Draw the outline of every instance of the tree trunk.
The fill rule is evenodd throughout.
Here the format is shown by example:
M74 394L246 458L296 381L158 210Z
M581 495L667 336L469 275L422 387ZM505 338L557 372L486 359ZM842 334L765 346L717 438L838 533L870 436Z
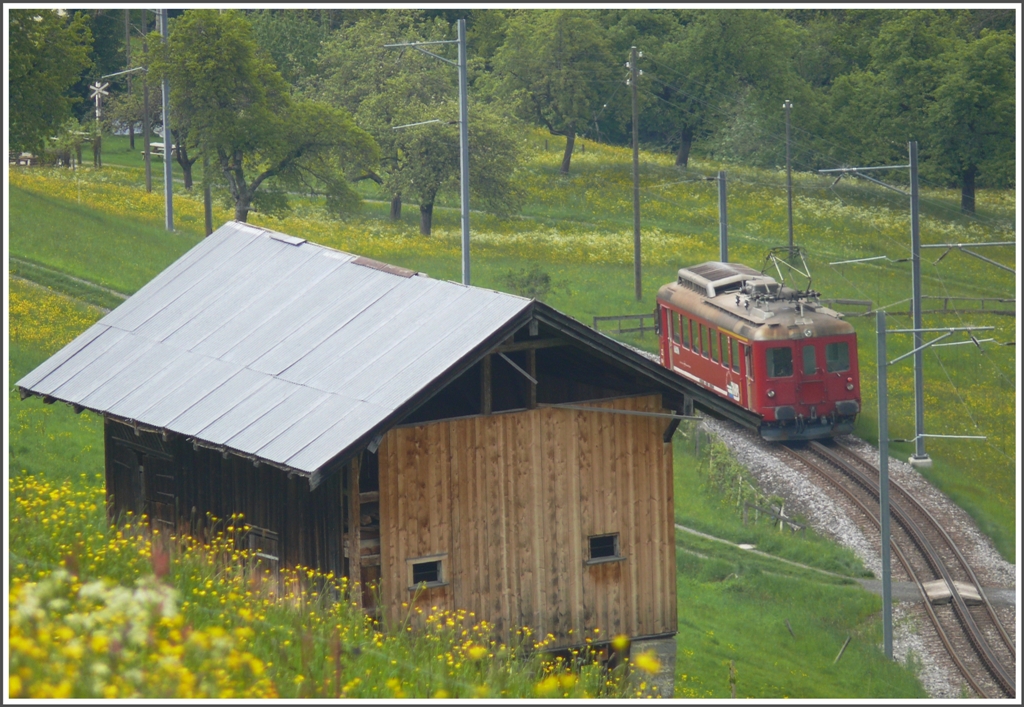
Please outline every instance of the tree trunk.
M235 220L243 223L247 222L247 217L251 207L251 195L237 197L235 203Z
M401 221L402 203L402 195L399 193L393 195L391 200L389 218L393 221Z
M180 134L175 136L172 130L172 136L174 136L178 147L175 151L177 161L182 169L185 190L191 192L193 187L192 168L196 158L189 159L185 143Z
M135 126L134 122L129 124L128 134L129 133L130 148L131 152L135 150Z
M680 130L680 145L676 157L675 166L686 168L688 165L688 160L692 144L693 134L693 129L688 127Z
M431 203L421 204L419 208L420 210L420 231L421 235L427 236L431 235L433 203L432 201Z
M961 200L961 209L962 213L975 214L975 188L977 171L977 167L972 165L965 170L962 175Z
M574 129L568 129L565 134L566 138L566 145L560 170L561 174L566 175L569 173L571 160L576 136Z

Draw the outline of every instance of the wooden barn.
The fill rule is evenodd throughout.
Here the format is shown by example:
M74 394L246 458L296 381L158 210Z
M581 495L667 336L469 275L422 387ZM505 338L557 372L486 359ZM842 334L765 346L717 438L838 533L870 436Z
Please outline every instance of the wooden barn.
M105 418L106 481L112 519L126 511L147 513L153 524L180 531L207 517L242 513L250 529L245 540L272 566L312 566L379 587L380 607L371 591L362 592L366 609L397 620L406 601L473 611L506 635L521 625L556 637L557 647L579 646L585 636L627 634L636 642L652 641L674 654L676 600L671 435L684 408L694 402L714 407L717 399L651 360L537 301L445 281L233 221L223 226L17 384L23 396L36 395L94 411Z

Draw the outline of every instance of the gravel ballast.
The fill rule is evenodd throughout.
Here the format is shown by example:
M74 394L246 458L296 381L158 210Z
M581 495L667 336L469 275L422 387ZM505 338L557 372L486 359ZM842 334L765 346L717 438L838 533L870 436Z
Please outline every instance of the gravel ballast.
M855 506L815 477L792 468L778 456L774 445L763 440L757 434L730 422L707 418L700 424L704 430L717 436L756 479L763 493L785 499L786 515L801 515L815 531L852 550L876 577L881 577L880 535ZM890 458L889 477L912 493L958 543L984 588L1000 589L1001 598L1016 586L1016 566L1005 561L988 538L979 530L971 517L931 484L915 468L900 460ZM904 663L910 660L919 667L918 677L930 697L954 699L971 694L939 639L919 601L893 602L894 657ZM839 442L877 465L879 451L858 438L844 435ZM1016 604L1000 601L997 610L1007 631L1015 641ZM909 580L897 562L892 567L893 581Z

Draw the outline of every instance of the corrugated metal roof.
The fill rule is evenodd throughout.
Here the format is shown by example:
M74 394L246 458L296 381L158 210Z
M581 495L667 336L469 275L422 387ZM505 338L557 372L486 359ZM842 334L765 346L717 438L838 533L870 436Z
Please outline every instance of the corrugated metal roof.
M352 255L233 221L206 238L107 316L17 383L32 394L49 396L149 427L161 429L311 474L370 432L532 304L524 298L432 279L390 266L378 270Z

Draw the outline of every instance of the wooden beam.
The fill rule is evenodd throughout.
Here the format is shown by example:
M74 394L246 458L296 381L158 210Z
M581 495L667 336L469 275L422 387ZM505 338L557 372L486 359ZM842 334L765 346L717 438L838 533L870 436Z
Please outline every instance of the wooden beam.
M537 383L535 382L537 378L536 355L536 349L529 349L527 352L527 371L534 380L530 382L527 408L532 409L536 408L537 402Z
M482 359L481 374L481 415L489 415L492 411L492 397L491 356L487 355Z
M552 338L527 341L503 344L493 349L493 353L505 353L524 350L532 350L560 346L567 346L571 343L562 339Z

